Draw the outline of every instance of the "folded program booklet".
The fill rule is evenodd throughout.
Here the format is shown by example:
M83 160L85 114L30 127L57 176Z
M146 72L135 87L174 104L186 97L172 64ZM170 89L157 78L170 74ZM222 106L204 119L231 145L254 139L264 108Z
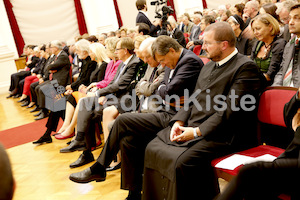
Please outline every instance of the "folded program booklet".
M277 158L274 156L269 154L265 154L261 156L256 157L252 157L238 154L235 154L217 163L215 167L224 169L233 170L237 167L241 165L243 165L259 161L264 161L271 162L275 160Z

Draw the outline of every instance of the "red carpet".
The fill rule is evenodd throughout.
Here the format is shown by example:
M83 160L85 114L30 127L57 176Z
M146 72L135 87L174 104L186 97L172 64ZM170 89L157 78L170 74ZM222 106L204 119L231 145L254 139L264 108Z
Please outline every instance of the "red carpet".
M0 143L2 143L6 149L9 148L23 144L34 141L38 139L45 133L46 129L45 125L46 125L48 118L47 118L40 120L27 124L13 128L2 131L0 131ZM62 120L60 120L58 128L62 125Z

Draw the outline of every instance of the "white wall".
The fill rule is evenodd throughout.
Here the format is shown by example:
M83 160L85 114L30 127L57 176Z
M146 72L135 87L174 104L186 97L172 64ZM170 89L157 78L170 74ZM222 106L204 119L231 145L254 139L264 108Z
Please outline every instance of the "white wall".
M16 66L14 60L14 59L18 58L18 53L16 47L11 29L3 1L0 1L0 72L1 70L0 77L0 94L8 92L8 88L10 83L10 76L11 74L16 72Z
M218 6L224 4L222 5L231 4L233 7L236 4L241 2L241 0L226 0L228 1L220 0L206 0L208 8L215 9L219 8L218 7Z
M67 41L74 38L75 36L79 34L76 14L73 0L44 0L40 1L36 0L10 0L13 6L13 10L23 37L25 44L38 44L47 43L55 39Z
M135 4L136 0L117 0L124 27L130 28L134 28L136 24L136 17L138 13L138 11ZM147 5L148 9L147 14L150 21L154 21L155 17L155 6L150 5L150 2L152 1L147 0Z
M114 8L113 0L81 0L81 3L84 14L88 32L91 35L95 35L99 34L103 32L107 32L113 30L117 30L118 28L118 23Z
M18 22L20 30L26 44L35 44L46 43L52 40L57 39L68 41L73 39L79 33L78 28L75 9L74 8L74 0L45 0L41 1L35 0L11 0L14 12ZM102 32L106 32L118 29L118 24L113 3L113 0L81 0L81 2L89 34L98 34ZM3 1L0 1L0 44L2 43L6 44L14 53L17 58L17 52L10 28L7 18ZM138 12L135 5L136 0L117 0L124 27L133 28L135 27L136 16ZM202 10L202 0L174 0L175 7L177 16L185 12L189 12L191 13L195 10ZM224 0L207 0L208 8L216 8L223 3L230 3L233 5L241 1L239 0L231 0L224 2ZM148 17L152 22L155 18L155 6L150 5L151 0L147 0L148 12L147 11Z
M186 12L188 13L192 13L196 10L198 11L202 11L203 9L202 1L200 0L194 1L196 0L176 0L174 1L175 7L176 12L177 10L177 16L178 16Z
M18 58L18 54L14 39L9 22L5 7L3 1L0 1L0 46L1 46L5 45L10 51L14 53L14 58Z

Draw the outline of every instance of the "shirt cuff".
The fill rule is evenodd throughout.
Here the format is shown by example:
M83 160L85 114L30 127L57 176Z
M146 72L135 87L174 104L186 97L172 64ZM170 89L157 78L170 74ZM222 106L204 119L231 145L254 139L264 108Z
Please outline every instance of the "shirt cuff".
M161 87L165 86L167 86L163 84L158 87L158 91L159 91Z
M142 81L140 85L141 86L147 83L146 81Z

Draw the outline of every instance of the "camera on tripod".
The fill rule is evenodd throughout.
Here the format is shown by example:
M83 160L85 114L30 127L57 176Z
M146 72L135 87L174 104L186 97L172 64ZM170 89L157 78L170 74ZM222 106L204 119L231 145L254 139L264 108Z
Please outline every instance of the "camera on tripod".
M169 6L164 5L167 1L161 0L151 1L151 5L155 5L156 7L155 11L156 15L155 18L157 18L161 19L162 23L162 25L161 30L159 35L168 35L167 26L167 22L168 16L174 13L174 10ZM162 7L159 11L159 8L158 10L159 5L163 5ZM159 12L161 9L162 13L159 13Z

